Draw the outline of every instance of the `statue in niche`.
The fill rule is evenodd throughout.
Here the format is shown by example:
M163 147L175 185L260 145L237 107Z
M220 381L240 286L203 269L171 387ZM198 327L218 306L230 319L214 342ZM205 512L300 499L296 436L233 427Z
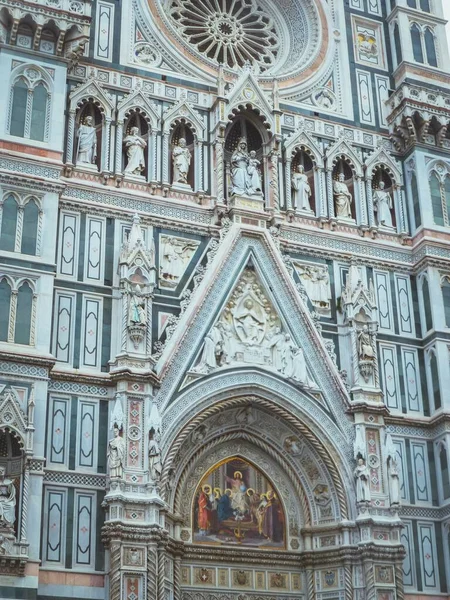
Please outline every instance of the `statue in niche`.
M236 149L233 153L231 159L231 166L232 194L249 196L262 194L262 186L259 168L260 163L256 158L256 152L252 151L249 155L246 138L240 138Z
M328 269L326 266L310 265L301 264L297 268L298 274L309 298L314 306L319 309L330 309L331 292Z
M311 196L311 188L308 182L308 179L304 171L303 165L298 165L296 171L293 173L291 183L294 191L293 198L293 205L295 209L302 210L311 211L309 199Z
M378 225L392 228L393 226L391 211L393 207L392 197L390 193L385 190L385 183L380 180L379 187L373 194L373 198L374 212L376 213Z
M249 154L249 159L247 171L249 178L249 194L253 195L262 193L262 185L260 169L260 161L256 157L256 151L252 150Z
M140 286L136 285L134 293L131 294L130 299L130 323L134 325L146 325L147 321L146 308L146 303L145 299L141 294Z
M177 145L175 145L172 152L173 168L173 182L174 184L178 183L188 185L187 179L191 162L191 154L187 146L186 139L180 138Z
M372 360L375 358L374 351L372 345L372 336L367 325L364 325L358 333L358 351L359 359L363 361Z
M399 471L398 466L396 460L391 458L389 461L388 471L389 481L389 487L390 505L400 505L400 490Z
M334 181L334 185L333 186L335 202L336 212L336 216L342 218L348 219L352 219L351 207L352 201L352 196L345 181L345 175L340 172L338 180Z
M92 116L88 116L84 118L84 123L79 126L78 133L77 160L76 159L77 164L94 164L97 158L97 142L96 129L94 125L94 120Z
M354 472L354 476L356 480L356 490L357 502L370 502L371 498L370 489L370 472L363 458L359 458Z
M152 428L149 433L149 447L148 451L149 461L149 471L150 477L153 482L156 482L160 480L162 471L161 450L159 445L160 439L160 434L159 430Z
M108 461L110 472L110 479L119 479L123 478L123 471L125 460L125 441L120 435L119 427L115 426L113 430L114 432L114 438L109 442L108 449Z
M127 156L127 164L124 170L125 174L140 175L145 169L145 160L144 151L147 145L144 139L139 134L139 127L132 127L128 135L124 139L124 144Z
M4 466L0 466L0 525L9 528L13 527L15 520L16 498L16 489L14 483L14 481L6 477L6 470Z

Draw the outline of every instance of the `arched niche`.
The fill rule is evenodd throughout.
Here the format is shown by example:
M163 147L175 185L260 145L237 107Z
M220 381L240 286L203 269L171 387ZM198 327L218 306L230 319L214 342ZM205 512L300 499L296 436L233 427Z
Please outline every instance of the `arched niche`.
M143 152L145 165L140 172L140 174L147 182L149 171L149 137L150 131L149 118L144 111L142 111L138 108L132 109L126 113L123 129L123 137L124 141L132 133L133 128L137 128L138 132L137 135L143 139L146 145ZM127 151L126 144L123 144L121 149L122 151L120 172L123 172L128 163Z
M263 470L242 456L236 455L227 457L207 470L201 477L192 498L192 515L191 519L192 529L192 542L198 544L235 545L242 547L252 547L284 550L286 546L286 520L282 497L273 483Z
M338 220L356 221L357 218L355 190L356 192L355 179L355 173L352 167L351 162L346 156L342 155L333 160L332 178L333 182L333 193L334 211L335 215ZM350 196L345 200L346 195L345 188L342 188L338 195L338 184L344 184Z
M21 484L25 461L25 457L23 449L23 441L19 434L12 429L5 425L0 424L0 469L4 474L4 479L13 482L15 493L15 503L13 507L6 507L14 511L12 527L17 538L19 534L20 503L19 500L21 492ZM10 497L12 491L5 486L3 496ZM7 516L11 519L11 514Z
M317 215L316 198L315 163L311 152L309 152L304 148L298 148L293 157L291 163L291 189L292 207L296 211L308 214L312 213ZM298 176L306 176L306 181L302 181L302 178ZM302 183L307 184L306 188Z
M267 169L267 160L265 154L265 147L268 142L268 133L264 128L261 120L251 111L247 111L234 116L226 129L225 134L224 162L226 187L225 194L226 199L231 193L231 160L233 153L238 146L240 140L245 139L247 143L247 152L255 151L257 160L261 163L259 167L261 175L263 193L266 193ZM220 164L216 166L220 169Z
M397 225L395 203L395 182L394 175L387 168L382 165L377 165L374 169L372 175L372 198L374 209L375 218L377 226L391 230L397 230Z
M175 147L179 146L181 140L185 140L187 148L191 156L186 180L186 184L193 190L195 189L195 174L196 166L195 162L196 158L195 153L195 133L189 123L182 119L176 119L172 125L169 144L171 159L169 162L170 181L175 185L179 185L180 181L175 181L174 176L175 171L173 151Z
M101 169L102 153L102 138L103 112L100 103L91 98L87 100L82 101L76 114L75 120L77 133L74 148L73 162L78 166L83 166L87 168L94 166L99 170ZM91 154L81 152L80 135L80 126L95 127L95 146L93 146Z

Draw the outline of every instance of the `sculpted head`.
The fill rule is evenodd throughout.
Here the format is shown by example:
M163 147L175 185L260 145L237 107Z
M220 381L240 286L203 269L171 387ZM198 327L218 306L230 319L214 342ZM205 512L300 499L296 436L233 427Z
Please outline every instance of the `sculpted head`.
M180 138L178 144L179 146L183 148L186 147L186 139L184 138Z
M297 172L301 174L305 173L304 172L304 166L300 164L300 165L297 166Z
M250 158L254 159L256 156L256 152L255 150L251 150L249 154Z
M90 126L94 125L93 124L93 117L91 116L86 116L84 120L85 125Z
M385 183L382 181L380 181L379 186L380 190L384 190L385 188Z
M340 173L339 176L339 182L343 182L345 181L345 177L344 173Z
M132 127L130 131L131 135L135 136L139 134L139 128L135 126L136 127Z
M114 427L113 433L114 431L114 437L118 437L120 432L118 427L116 424Z
M242 151L246 151L247 149L247 143L246 138L240 138L239 142L238 143L238 149L240 149Z

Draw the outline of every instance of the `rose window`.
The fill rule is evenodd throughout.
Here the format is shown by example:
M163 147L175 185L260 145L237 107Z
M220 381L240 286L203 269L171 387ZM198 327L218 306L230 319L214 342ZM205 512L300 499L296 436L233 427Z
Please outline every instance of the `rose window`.
M276 22L253 0L172 0L170 7L170 15L175 22L181 34L188 43L196 47L200 53L215 61L227 65L231 68L242 66L247 62L258 63L262 71L266 70L276 63L279 51L279 36Z

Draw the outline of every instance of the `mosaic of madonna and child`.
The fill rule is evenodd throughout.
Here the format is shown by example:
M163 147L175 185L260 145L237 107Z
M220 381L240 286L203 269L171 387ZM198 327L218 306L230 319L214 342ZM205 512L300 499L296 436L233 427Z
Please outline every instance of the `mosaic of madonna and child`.
M231 458L218 465L203 478L198 486L194 501L194 541L198 543L252 546L283 549L285 545L284 513L276 491L266 477L251 464L239 458Z

